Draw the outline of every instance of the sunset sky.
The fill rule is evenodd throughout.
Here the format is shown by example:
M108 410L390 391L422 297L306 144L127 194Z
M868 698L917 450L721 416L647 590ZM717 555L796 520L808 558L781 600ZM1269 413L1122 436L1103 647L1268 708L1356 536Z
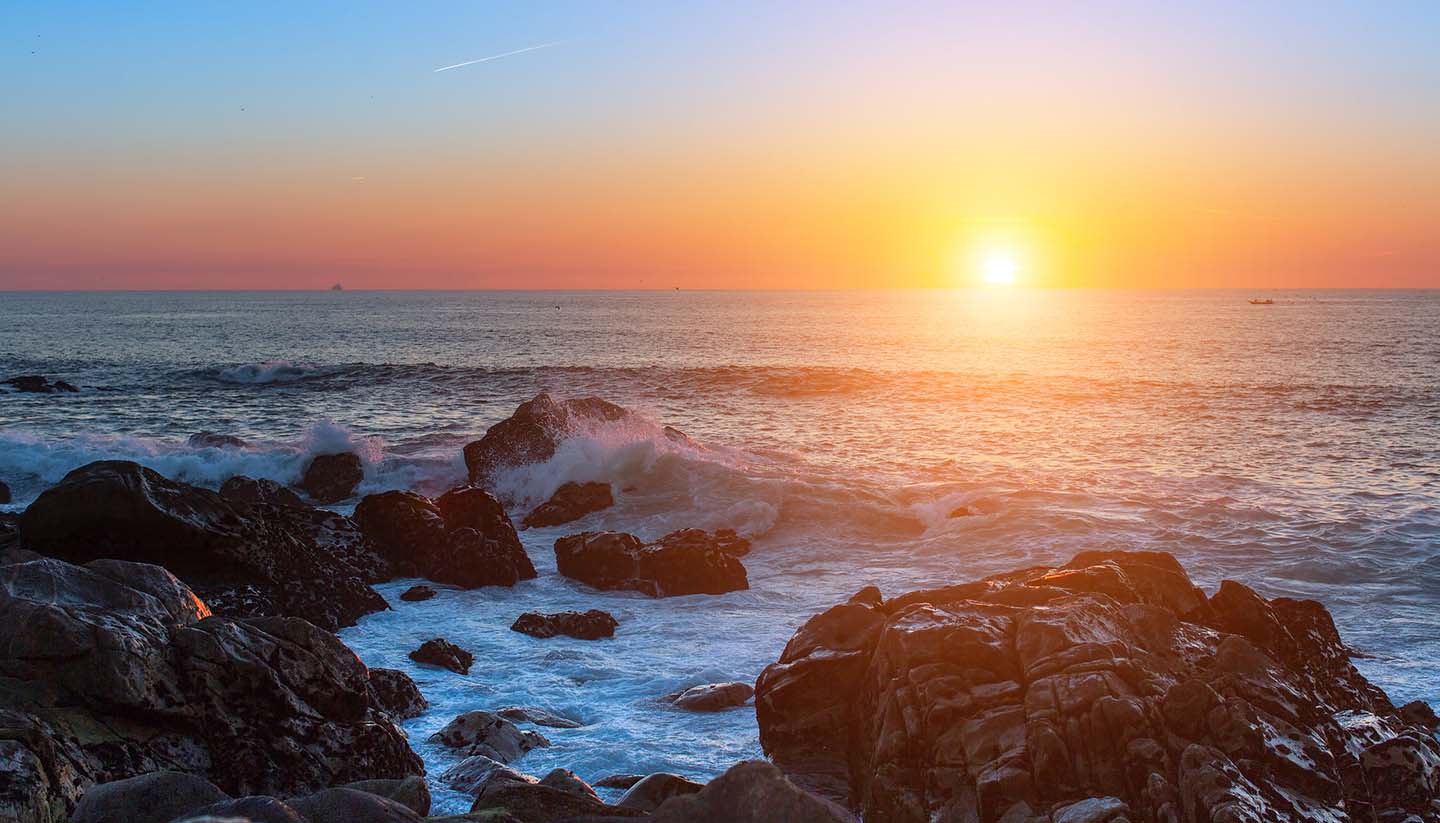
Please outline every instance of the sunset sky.
M1072 286L1440 286L1440 3L1010 3L222 3L126 4L11 1L0 15L0 288L323 288L339 279L349 288L658 288L967 286L980 281L988 258L1005 257L1022 284ZM531 50L444 71L434 69L523 49Z

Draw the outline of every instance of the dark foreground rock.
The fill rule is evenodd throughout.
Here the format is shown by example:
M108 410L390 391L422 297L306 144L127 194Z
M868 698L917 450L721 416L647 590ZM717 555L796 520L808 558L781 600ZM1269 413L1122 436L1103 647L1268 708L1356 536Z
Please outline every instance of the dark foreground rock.
M843 796L870 820L1227 821L1434 820L1440 792L1440 747L1427 729L1409 722L1354 668L1326 610L1316 602L1263 597L1230 580L1208 599L1167 553L1084 553L1061 568L1037 568L885 600L873 588L807 622L758 681L756 703L762 746L798 782Z
M195 588L219 614L240 617L295 615L330 630L353 624L362 615L389 607L368 584L386 575L388 567L348 519L330 512L261 503L239 504L213 491L170 480L152 470L128 461L101 461L78 468L38 497L21 516L19 531L23 548L79 563L105 558L154 563L163 566Z
M435 500L411 492L393 491L364 497L355 510L355 520L380 553L398 570L466 588L494 585L511 586L520 581L535 578L536 573L502 505L480 488L455 489Z
M337 503L350 497L363 479L364 475L362 463L358 455L350 452L317 455L307 466L299 485L313 500L326 505Z
M611 507L614 502L609 483L593 482L582 483L568 482L559 487L549 500L534 509L524 519L523 524L526 528L553 526L571 522L591 513Z
M613 636L618 623L612 615L601 610L593 609L584 612L569 612L551 613L525 612L512 624L511 629L538 638L550 638L560 635L564 635L583 640L593 640Z
M633 590L657 597L697 594L716 594L749 588L746 570L737 555L748 549L748 542L730 532L713 534L697 529L684 529L647 544L631 534L615 532L588 532L559 538L554 545L558 568L561 574L603 590Z
M855 823L855 818L840 806L802 790L788 781L778 768L764 761L745 761L737 764L696 792L681 794L663 802L650 818L657 823Z
M0 820L64 820L89 786L167 769L206 777L229 794L298 795L354 780L405 777L423 769L401 732L371 694L369 670L332 634L294 617L233 620L213 616L191 589L159 566L100 559L80 567L50 557L0 566ZM177 794L183 779L156 779L171 786L157 794Z
M467 674L474 661L473 654L442 638L435 638L426 641L417 649L409 653L409 657L416 662L443 667L460 674Z
M18 392L25 393L74 393L80 391L77 387L63 380L51 380L45 376L35 375L16 376L0 381L0 385L5 385Z
M256 479L244 476L235 476L228 479L221 485L219 492L222 497L233 502L243 504L266 504L305 508L310 508L294 491L273 480L265 479Z
M428 703L412 679L402 671L383 668L370 668L369 679L373 700L379 707L396 719L407 719L418 716L428 708Z
M249 823L413 823L429 812L431 797L423 779L413 776L403 779L381 779L362 781L284 800L273 796L259 795L231 798L204 778L168 770L94 786L82 798L69 823L170 823L174 821L222 821Z
M750 684L741 682L730 682L694 686L674 696L670 703L677 708L690 711L705 712L715 712L744 705L755 693Z
M670 798L698 792L703 788L702 784L672 773L653 773L634 782L616 803L617 806L645 811L653 811Z

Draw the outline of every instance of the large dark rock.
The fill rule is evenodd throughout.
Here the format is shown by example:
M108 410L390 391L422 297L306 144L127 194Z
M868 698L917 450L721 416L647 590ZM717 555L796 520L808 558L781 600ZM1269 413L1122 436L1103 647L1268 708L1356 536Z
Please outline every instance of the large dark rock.
M563 635L585 640L592 640L613 636L618 623L612 615L601 610L593 609L584 612L564 612L548 614L535 612L525 612L512 624L511 629L538 638L548 638Z
M464 457L472 484L488 485L494 472L503 468L543 462L551 457L560 441L589 426L622 420L630 413L626 409L598 398L588 398L557 401L545 392L518 407L512 416L490 427L482 438L465 446Z
M1057 568L1034 568L970 583L883 600L873 588L807 622L757 682L756 706L762 746L793 779L848 800L870 821L964 820L1187 821L1291 820L1309 821L1433 819L1440 796L1440 746L1425 728L1412 724L1355 670L1328 614L1317 602L1262 598L1241 584L1228 581L1208 599L1168 554L1091 552Z
M744 705L754 695L754 689L750 684L741 682L730 682L699 685L687 689L674 696L671 702L676 708L700 712L711 712L720 711Z
M428 703L413 680L405 673L399 670L382 668L370 668L369 679L374 702L395 719L407 719L418 716L428 708Z
M365 475L359 455L349 452L340 453L317 455L306 468L299 486L316 501L326 505L340 502L350 497Z
M12 494L10 488L2 481L0 481L0 504L9 504L12 500Z
M549 500L534 509L524 519L523 524L526 528L552 526L571 522L588 514L608 508L615 503L609 483L593 482L582 483L568 482L559 487Z
M407 602L419 602L431 599L437 594L434 589L428 586L422 585L416 585L408 589L400 595L400 600Z
M348 781L416 774L423 768L403 735L373 698L368 669L332 634L296 618L227 619L211 616L207 605L163 567L102 559L80 566L45 558L0 566L0 784L0 819L42 820L65 819L89 786L167 769L204 777L229 794L300 794Z
M855 818L840 806L802 790L788 781L778 768L764 761L745 761L737 764L696 792L681 793L663 802L650 818L657 823L855 823ZM1067 820L1056 823L1081 823ZM936 818L947 822L953 818Z
M702 789L704 785L675 774L661 772L648 775L632 783L615 805L645 811L653 811L672 797L696 793Z
M27 375L15 377L0 381L0 385L6 385L18 392L25 393L74 393L80 391L77 387L63 380L56 380L52 381L46 377L38 375Z
M351 788L337 787L317 792L302 798L286 801L307 823L419 823L421 817L412 809L401 803L372 793Z
M469 488L450 491L436 501L411 492L393 491L364 497L355 510L355 520L371 542L396 569L413 572L431 580L471 588L490 585L510 586L521 580L533 579L537 574L500 503L481 489Z
M605 804L588 784L567 770L555 769L539 780L501 766L492 771L473 792L476 796L469 819L515 821L526 823L559 823L563 821L612 821L645 816L642 811Z
M275 481L267 479L256 479L244 476L235 476L226 480L219 489L219 495L232 502L247 505L256 503L306 508L310 508L295 492Z
M330 630L353 624L362 615L389 607L368 584L389 571L349 520L333 513L287 506L235 503L213 491L169 480L152 470L128 461L101 461L78 468L40 496L22 515L19 528L23 547L74 562L110 558L160 564L194 587L221 614L238 617L296 615Z
M559 538L554 545L559 573L603 590L633 590L657 597L703 593L716 594L749 588L746 570L736 556L739 543L747 543L730 532L729 536L713 535L698 529L686 529L669 534L647 545L633 535L616 532L588 532Z
M474 661L474 655L443 638L434 638L424 642L420 647L409 653L409 657L418 663L433 665L448 669L460 674L467 674Z
M114 823L121 820L130 823L165 823L205 807L231 799L209 780L194 774L165 770L136 776L94 786L87 790L77 805L70 819L71 823Z
M452 749L458 749L463 756L482 755L500 763L509 763L535 748L547 747L551 744L543 735L534 731L521 729L513 723L493 712L477 710L459 715L443 728L431 736L430 740Z

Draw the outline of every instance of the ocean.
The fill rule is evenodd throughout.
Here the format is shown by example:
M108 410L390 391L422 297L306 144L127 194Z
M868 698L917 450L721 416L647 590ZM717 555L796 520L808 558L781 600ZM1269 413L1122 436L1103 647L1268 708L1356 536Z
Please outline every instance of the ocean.
M550 461L499 478L517 520L566 480L609 480L619 492L616 507L566 526L520 532L541 577L509 589L448 590L415 605L397 600L413 580L378 586L394 607L340 633L367 664L405 669L417 680L432 709L404 725L430 773L439 811L465 811L469 803L435 780L455 758L424 739L463 710L539 705L586 723L581 729L543 729L552 742L513 765L536 775L562 765L591 781L616 772L672 771L703 780L760 751L753 711L685 714L657 699L688 684L756 678L803 620L872 583L888 596L1109 547L1172 551L1207 590L1232 577L1270 596L1312 597L1329 607L1361 670L1395 699L1440 702L1440 291L1267 291L1275 305L1249 305L1250 291L992 289L953 291L737 292L528 292L0 293L0 378L38 373L79 385L79 394L0 394L0 479L13 489L15 512L74 467L103 458L134 459L178 480L214 487L235 473L295 482L311 454L354 448L367 465L361 493L404 487L435 494L464 480L460 448L542 389L561 397L595 395L639 411L645 420L568 441ZM554 575L553 540L580 529L621 529L648 539L687 526L736 529L753 540L749 591L654 600L634 593L600 593ZM537 640L508 629L523 610L610 610L621 623L612 641ZM405 655L425 639L442 634L477 656L469 676L415 666ZM203 429L239 436L249 444L240 450L189 447L187 437ZM691 435L693 446L660 435L667 423Z

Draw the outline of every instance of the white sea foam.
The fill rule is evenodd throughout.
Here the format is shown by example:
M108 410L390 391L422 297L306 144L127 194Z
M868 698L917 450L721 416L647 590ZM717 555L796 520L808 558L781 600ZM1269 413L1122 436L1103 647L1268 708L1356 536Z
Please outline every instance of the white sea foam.
M282 383L291 383L334 373L336 369L319 367L288 360L276 360L257 363L237 365L221 369L216 375L216 379L227 383L260 385Z

